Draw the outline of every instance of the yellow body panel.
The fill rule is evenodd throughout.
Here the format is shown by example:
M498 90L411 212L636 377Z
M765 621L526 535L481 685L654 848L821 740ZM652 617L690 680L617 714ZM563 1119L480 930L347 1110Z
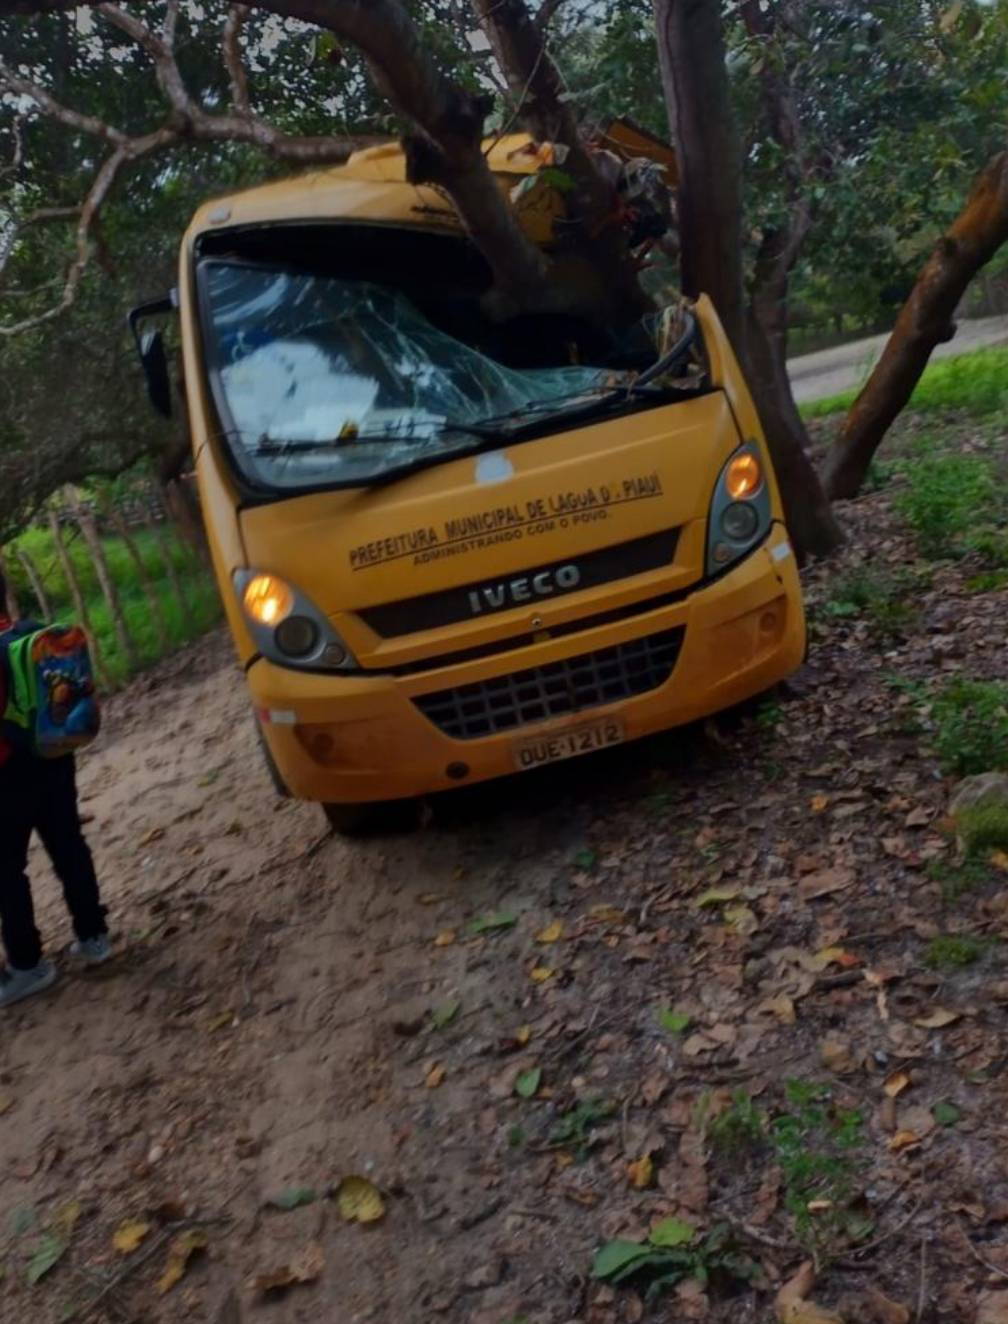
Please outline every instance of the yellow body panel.
M233 637L276 770L293 795L325 802L352 803L418 795L515 771L515 741L543 732L560 732L613 716L631 739L690 721L750 698L790 673L804 656L805 630L799 581L764 440L744 380L708 299L697 303L714 391L689 399L501 447L488 480L485 456L462 456L376 487L292 495L243 508L215 429L196 316L191 254L196 235L216 227L333 217L436 227L458 225L440 195L405 184L400 154L379 147L357 155L347 166L209 204L196 215L182 248L179 291L187 399L199 487L213 561ZM679 655L667 683L629 698L500 734L462 739L448 737L416 704L424 697L682 629ZM679 533L672 558L656 568L446 625L383 637L365 618L370 610L585 558L600 550L673 530ZM232 575L243 568L274 573L294 585L325 613L361 665L358 674L308 673L260 658L234 593ZM708 513L717 476L742 440L758 444L770 492L773 522L762 544L716 579L705 578ZM501 140L491 155L502 180L534 171L523 138Z

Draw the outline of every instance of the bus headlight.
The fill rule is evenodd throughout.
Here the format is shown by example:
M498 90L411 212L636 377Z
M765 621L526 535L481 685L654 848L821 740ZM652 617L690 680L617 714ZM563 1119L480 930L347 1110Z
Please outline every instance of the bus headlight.
M233 574L235 590L257 647L263 657L279 665L308 670L356 670L358 665L350 650L323 613L298 589L273 573L241 569Z
M708 526L707 575L721 572L745 556L766 536L771 522L771 509L769 488L763 472L763 460L757 442L749 441L742 444L722 469L712 497Z

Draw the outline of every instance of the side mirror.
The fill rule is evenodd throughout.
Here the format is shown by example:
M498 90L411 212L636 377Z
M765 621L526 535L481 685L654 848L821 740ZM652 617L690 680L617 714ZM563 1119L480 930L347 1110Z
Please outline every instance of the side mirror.
M143 333L140 340L139 352L141 364L145 375L148 396L154 409L165 417L170 418L172 414L171 384L163 336L160 330L151 330Z
M176 290L168 295L138 306L129 312L128 324L135 343L146 381L148 396L154 409L168 419L172 416L171 382L163 336L160 330L140 331L140 325L146 318L173 312L178 306Z

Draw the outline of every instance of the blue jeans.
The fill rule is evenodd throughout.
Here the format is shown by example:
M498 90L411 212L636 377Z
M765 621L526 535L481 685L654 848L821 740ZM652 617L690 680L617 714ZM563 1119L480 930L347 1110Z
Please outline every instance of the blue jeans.
M78 940L90 939L108 931L91 854L83 835L78 809L73 757L45 760L17 753L0 768L0 929L10 966L26 970L39 963L42 953L41 939L36 926L31 890L26 871L28 848L32 830L37 832L59 878Z

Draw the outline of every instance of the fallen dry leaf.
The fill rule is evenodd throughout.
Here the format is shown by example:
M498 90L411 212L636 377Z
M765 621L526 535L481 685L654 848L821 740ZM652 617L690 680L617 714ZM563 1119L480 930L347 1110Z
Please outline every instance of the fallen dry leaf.
M313 1241L294 1257L289 1264L255 1276L250 1286L255 1294L264 1297L276 1294L296 1285L314 1282L320 1277L324 1267L324 1255L321 1245Z
M803 901L809 901L844 889L852 885L856 877L852 870L841 868L828 868L808 874L800 880L797 886L798 897Z
M780 1324L845 1324L840 1316L805 1299L815 1284L815 1272L813 1263L809 1261L803 1264L794 1276L781 1287L775 1300L776 1311Z
M889 1076L885 1081L883 1087L885 1094L891 1098L895 1098L905 1089L910 1085L910 1078L907 1072L903 1071L896 1071Z
M552 968L539 965L536 965L530 972L530 977L534 982L543 983L552 978L555 972Z
M875 1324L909 1324L911 1317L910 1310L904 1305L892 1300L873 1287L868 1287L865 1292L866 1303L873 1316Z
M938 1007L926 1016L915 1020L914 1024L920 1028L929 1029L937 1029L946 1027L956 1022L961 1018L959 1014L944 1008Z
M434 940L434 945L438 947L443 947L454 944L456 937L455 931L448 929L438 933Z
M630 1163L627 1170L631 1185L637 1189L645 1189L652 1185L654 1174L654 1166L650 1155L645 1154L640 1158Z
M436 1063L427 1072L425 1078L425 1086L430 1089L437 1088L442 1082L444 1078L446 1069L442 1064Z
M810 807L813 813L822 813L828 808L830 801L829 796L823 793L816 793L810 797Z
M337 1190L337 1203L340 1214L345 1221L365 1224L379 1221L384 1215L385 1209L382 1197L376 1186L368 1178L352 1175L342 1179Z
M116 1230L113 1236L113 1248L122 1254L129 1254L136 1250L148 1235L152 1226L144 1220L125 1220Z
M182 1278L191 1259L205 1249L208 1243L206 1233L199 1229L191 1229L176 1236L170 1245L165 1268L157 1283L158 1294L164 1295L174 1287Z
M545 945L554 943L559 940L563 932L563 925L562 921L557 920L548 925L536 934L536 941L541 944Z
M531 1026L525 1025L520 1027L515 1033L514 1037L515 1041L519 1046L523 1046L529 1042L532 1034Z
M12 1107L14 1100L13 1096L8 1093L0 1093L0 1116L4 1115Z
M828 1069L838 1074L846 1074L856 1069L856 1063L853 1056L851 1045L848 1041L832 1036L823 1040L820 1046L820 1056L823 1063Z
M76 1199L71 1199L60 1206L56 1211L50 1223L51 1229L64 1241L69 1241L82 1212L82 1207L80 1201Z

